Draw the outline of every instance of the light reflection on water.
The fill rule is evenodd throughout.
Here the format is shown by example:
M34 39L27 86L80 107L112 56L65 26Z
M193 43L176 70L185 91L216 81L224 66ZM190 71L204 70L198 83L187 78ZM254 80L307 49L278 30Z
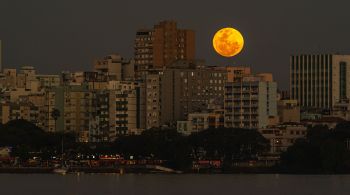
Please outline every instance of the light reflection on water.
M213 194L217 195L222 194L228 194L251 195L255 194L264 195L272 195L276 194L291 195L317 195L327 194L340 195L346 195L350 194L350 175L280 175L276 174L272 175L192 175L188 174L178 175L146 174L92 174L76 173L74 174L61 175L47 174L0 174L0 183L1 195L14 194L28 194L39 195L43 194L58 195L78 195L131 194L149 194L156 195L160 194L175 195L196 194L205 195Z

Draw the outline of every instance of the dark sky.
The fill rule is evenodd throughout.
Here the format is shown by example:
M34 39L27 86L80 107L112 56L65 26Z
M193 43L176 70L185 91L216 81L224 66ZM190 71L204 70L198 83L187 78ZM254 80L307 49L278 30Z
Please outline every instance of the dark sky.
M23 65L33 65L42 73L58 73L62 70L90 70L94 59L98 58L111 53L119 53L128 58L133 57L133 43L136 30L143 27L151 27L156 23L162 20L177 20L179 27L194 29L196 33L196 58L205 59L209 65L251 65L256 72L273 72L276 80L281 88L288 88L289 60L289 55L297 53L320 53L331 52L350 53L350 10L350 2L345 0L258 0L254 1L246 0L208 0L204 1L176 0L142 0L136 1L104 0L0 0L0 38L3 42L4 66L17 68ZM239 56L228 59L219 56L213 51L211 43L212 37L217 29L229 26L239 29L245 38L245 47Z

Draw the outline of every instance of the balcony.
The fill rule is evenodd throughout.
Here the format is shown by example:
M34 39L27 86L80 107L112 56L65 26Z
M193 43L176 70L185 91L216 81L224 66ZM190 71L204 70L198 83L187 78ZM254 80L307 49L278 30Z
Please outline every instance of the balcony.
M128 109L129 108L118 107L117 106L116 111L127 111Z
M115 116L118 118L124 118L128 117L128 114L116 114Z
M116 105L127 105L128 103L128 101L116 101Z
M117 125L128 124L128 121L126 120L122 120L120 121L116 121L116 123Z

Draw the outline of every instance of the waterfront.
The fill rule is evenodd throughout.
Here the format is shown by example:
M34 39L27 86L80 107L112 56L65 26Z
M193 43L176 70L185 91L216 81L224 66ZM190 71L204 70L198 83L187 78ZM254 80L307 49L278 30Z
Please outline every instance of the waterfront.
M72 194L77 195L86 195L133 194L154 194L152 195L165 194L169 195L176 194L199 194L203 195L216 194L231 194L248 195L253 194L286 195L303 194L307 195L338 194L336 195L348 194L350 190L350 175L248 175L214 175L196 175L184 174L178 175L156 174L127 174L123 175L115 174L70 174L66 175L42 174L0 174L0 178L1 194L18 194L39 195L43 194L60 195Z

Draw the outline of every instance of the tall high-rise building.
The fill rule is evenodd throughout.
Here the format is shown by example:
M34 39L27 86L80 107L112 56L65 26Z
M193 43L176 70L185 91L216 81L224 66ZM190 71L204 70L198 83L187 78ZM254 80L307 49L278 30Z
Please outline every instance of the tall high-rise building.
M112 141L110 137L110 120L109 122L110 104L109 97L110 91L105 89L100 89L102 90L91 90L92 92L92 114L91 112L92 117L90 121L89 130L89 141L92 142L103 142Z
M142 29L137 31L136 36L134 48L135 48L134 56L135 60L135 65L136 71L141 72L150 69L161 69L162 67L170 65L174 62L178 60L195 60L195 34L193 30L178 29L175 21L163 21L156 25L155 25L153 29Z
M144 89L144 96L143 94L145 105L145 121L146 129L155 128L160 126L160 107L161 109L160 100L160 80L161 76L159 72L157 71L150 71L145 74L142 75L143 79Z
M317 54L310 55L294 55L290 57L290 89L291 99L297 99L302 109L331 109L334 105L336 103L344 99L348 99L350 95L350 55Z

